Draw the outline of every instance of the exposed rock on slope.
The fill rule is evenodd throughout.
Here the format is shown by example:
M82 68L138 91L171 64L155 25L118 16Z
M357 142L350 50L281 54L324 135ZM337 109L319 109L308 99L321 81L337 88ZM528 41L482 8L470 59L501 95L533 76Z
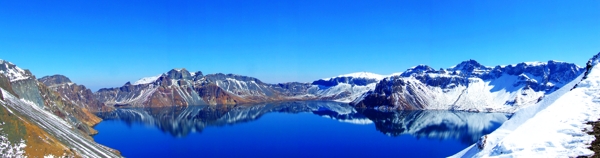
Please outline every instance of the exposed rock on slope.
M19 97L33 102L40 107L44 107L45 105L43 99L41 95L38 91L38 85L37 81L32 73L28 70L24 70L9 62L3 61L5 60L0 60L0 74L1 74L8 78L11 88L6 90L12 89L15 95Z
M37 80L39 81L52 90L58 92L62 98L66 99L74 104L85 108L92 112L110 111L114 109L114 108L107 106L103 103L96 100L91 90L82 85L78 85L74 83L68 78L62 75L55 75L51 76L46 76Z
M0 101L0 117L7 118L7 123L2 125L2 132L9 138L21 140L25 147L23 155L35 157L39 157L51 155L56 156L98 157L119 157L118 152L96 143L85 134L80 131L77 125L74 126L71 122L67 121L44 109L32 102L24 99L20 99L6 93L2 88L3 94L3 101Z
M101 121L101 119L97 117L84 108L79 106L65 98L61 97L62 96L36 80L34 75L28 70L24 70L9 62L0 59L0 77L0 81L8 79L10 81L4 83L2 88L6 90L10 93L22 99L30 101L40 108L46 109L53 113L57 116L68 122L81 131L89 135L97 133L91 126L95 125ZM60 78L50 82L64 81L64 78ZM9 92L12 89L14 93Z
M495 111L512 112L520 107L533 104L543 99L545 95L553 92L565 84L576 78L585 69L570 63L551 61L546 63L536 62L520 63L515 65L488 67L482 65L473 60L468 60L448 69L436 71L428 66L422 65L412 68L398 76L393 76L381 80L373 90L366 93L350 104L363 108L388 108L404 110L439 109L482 111Z
M0 89L2 96L0 103L1 117L10 122L3 124L2 132L12 143L16 143L14 139L21 139L22 143L25 147L23 155L39 157L49 154L57 156L111 157L118 157L115 151L98 144L93 141L89 135L97 132L90 127L102 120L85 109L64 98L58 93L54 91L35 79L35 77L28 70L24 70L9 62L0 60ZM40 149L45 149L43 153Z
M107 105L122 106L135 106L142 107L146 106L151 107L177 106L198 105L205 105L209 104L197 93L201 86L195 86L194 79L194 75L202 76L201 72L191 74L185 69L174 69L158 77L154 80L150 80L145 82L135 82L139 84L133 84L127 83L123 86L118 88L107 88L101 89L94 94L97 99ZM215 93L220 89L211 89Z

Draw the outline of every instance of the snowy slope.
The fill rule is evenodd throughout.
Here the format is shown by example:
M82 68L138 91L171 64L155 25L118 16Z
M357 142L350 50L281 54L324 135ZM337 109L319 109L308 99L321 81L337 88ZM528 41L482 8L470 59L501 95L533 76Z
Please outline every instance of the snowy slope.
M587 76L581 75L576 79L546 97L540 102L532 106L518 110L509 121L506 122L494 132L481 138L480 142L456 154L452 157L553 157L565 157L588 156L593 155L592 151L588 149L589 145L595 138L583 131L591 129L591 126L585 123L592 121L597 121L600 117L600 66L598 66L598 54L588 64ZM571 90L576 85L578 86Z
M3 89L1 89L5 102L6 108L16 110L11 112L17 113L22 116L27 117L29 120L45 130L60 140L70 148L85 157L120 157L110 151L110 149L93 141L93 140L85 138L82 133L65 121L53 114L39 107L32 102L24 99L19 99Z
M0 59L0 65L2 65L2 67L0 67L0 74L3 74L9 77L10 81L13 82L21 80L28 79L32 77L31 73L18 67L12 63L4 60Z

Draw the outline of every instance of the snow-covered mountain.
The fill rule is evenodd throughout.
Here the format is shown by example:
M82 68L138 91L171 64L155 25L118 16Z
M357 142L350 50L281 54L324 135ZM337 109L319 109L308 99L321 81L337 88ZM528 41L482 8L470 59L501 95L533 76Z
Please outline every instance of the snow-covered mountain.
M598 132L588 123L597 121L600 117L600 65L600 53L589 60L586 65L585 72L561 88L550 94L537 104L520 109L514 113L511 119L507 121L495 131L492 133L481 137L478 142L451 157L594 157L594 151L590 150L591 142L595 139L591 131Z
M322 100L330 100L342 102L349 102L355 99L364 93L375 88L376 83L386 76L367 72L358 72L349 74L341 75L334 77L322 79L312 82L311 88L309 88L309 94L313 95Z
M480 111L491 111L512 112L520 107L533 104L543 99L545 95L551 93L583 72L583 68L574 64L556 61L540 62L527 62L511 65L490 67L484 66L473 60L468 60L446 69L436 70L426 65L418 65L403 72L390 75L382 75L365 72L352 73L318 80L311 83L302 83L296 82L273 84L269 84L252 77L230 74L215 74L203 75L200 71L191 73L184 69L175 69L157 76L143 78L133 84L127 83L122 87L101 89L94 94L96 98L107 105L144 107L149 106L174 106L261 103L277 101L310 100L322 100L344 102L350 102L357 107L407 109L411 110L426 109L442 109Z
M288 83L271 84L265 83L256 78L238 75L221 73L204 75L200 71L191 73L185 69L175 69L157 76L143 78L137 81L132 84L128 82L124 86L117 88L107 88L101 89L94 94L96 98L107 105L143 107L152 106L152 107L167 106L209 105L232 104L261 103L277 101L312 100L330 100L342 102L350 102L365 92L374 89L375 85L384 76L366 72L356 73L318 80L311 83L288 82Z
M542 62L528 62L505 66L486 67L473 60L469 60L460 63L450 68L437 70L425 65L420 65L407 70L399 75L386 78L377 83L375 89L364 94L355 100L351 104L357 107L408 110L438 109L443 110L491 111L511 112L524 106L534 104L542 100L544 96L553 92L574 79L585 70L581 67L570 63L554 61Z
M48 87L41 82L37 81L34 75L28 70L22 69L11 63L0 59L0 121L0 137L3 145L0 147L0 151L6 151L7 147L13 148L16 152L0 153L1 157L17 157L21 156L40 157L48 156L83 157L119 157L118 152L96 143L93 140L89 135L98 133L90 127L98 123L102 120L91 113L82 105L76 104L73 100L64 97L59 93ZM48 82L64 82L63 78L56 78L56 80Z

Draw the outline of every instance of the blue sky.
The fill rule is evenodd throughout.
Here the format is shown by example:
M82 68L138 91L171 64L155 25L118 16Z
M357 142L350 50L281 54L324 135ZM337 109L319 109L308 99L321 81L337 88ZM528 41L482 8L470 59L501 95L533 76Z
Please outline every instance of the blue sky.
M366 1L319 0L281 1L241 1L226 0L212 1L86 1L0 1L0 59L8 60L23 68L29 69L38 77L55 74L62 74L94 90L103 87L118 87L129 81L134 81L142 77L157 75L173 68L184 68L193 71L232 73L256 77L268 83L297 81L308 82L321 78L362 71L386 74L403 71L418 64L426 64L436 68L446 68L468 59L474 59L485 65L502 65L528 61L558 60L583 64L592 56L600 51L600 1L594 0L570 1L524 1L517 0L497 1Z

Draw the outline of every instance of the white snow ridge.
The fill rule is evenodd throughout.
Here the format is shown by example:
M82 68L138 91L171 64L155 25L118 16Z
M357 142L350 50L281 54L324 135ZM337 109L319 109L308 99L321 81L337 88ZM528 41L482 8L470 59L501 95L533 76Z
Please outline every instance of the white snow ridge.
M346 77L361 78L372 79L381 80L387 76L377 74L369 72L356 72L354 73L347 74L336 76L339 77ZM325 79L329 79L331 78L327 78Z
M150 77L146 77L142 78L135 82L134 83L133 85L148 84L153 82L157 80L162 74L160 75Z
M456 154L450 157L567 157L590 156L595 153L588 148L595 137L585 132L592 129L591 125L585 124L592 121L597 121L600 117L600 67L596 58L599 54L587 64L594 65L588 70L587 75L583 74L554 93L550 94L542 101L534 105L518 110L511 119L507 121L494 132L481 138L479 142ZM571 90L576 84L577 86Z

